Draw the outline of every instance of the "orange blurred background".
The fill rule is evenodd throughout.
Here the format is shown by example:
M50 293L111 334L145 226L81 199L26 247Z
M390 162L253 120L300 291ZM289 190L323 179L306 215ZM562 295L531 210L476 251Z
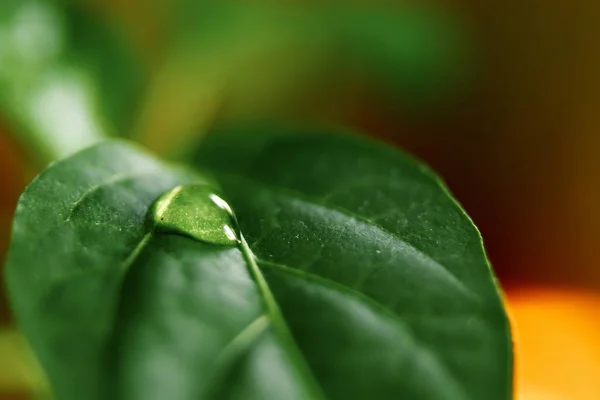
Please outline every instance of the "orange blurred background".
M389 87L385 69L374 69L341 55L340 60L328 60L342 44L326 45L314 53L301 50L308 46L292 32L290 41L263 44L271 26L258 29L251 18L241 20L257 38L244 31L202 47L212 62L187 54L189 45L170 27L177 14L167 2L91 0L75 6L110 22L134 51L147 81L131 132L132 136L156 151L170 147L174 155L191 140L189 133L228 123L240 124L274 120L305 125L342 125L354 127L406 149L423 159L441 174L482 231L490 258L503 286L514 325L516 392L517 400L600 400L600 259L597 243L600 239L600 2L592 0L557 1L488 0L428 1L425 13L415 14L434 27L449 19L459 26L464 46L469 49L462 75L447 75L443 56L436 62L441 72L422 78L434 83L425 90ZM8 242L11 216L19 194L40 165L25 147L16 123L0 109L0 251L4 255ZM302 16L307 3L327 3L331 16L346 5L335 1L255 1L278 9L287 7ZM389 1L352 2L374 10L374 15L399 5ZM9 325L9 315L5 302L0 307L1 320ZM418 49L421 43L418 36L413 39ZM445 79L457 79L448 86ZM293 62L284 61L293 54ZM230 1L233 7L242 3Z

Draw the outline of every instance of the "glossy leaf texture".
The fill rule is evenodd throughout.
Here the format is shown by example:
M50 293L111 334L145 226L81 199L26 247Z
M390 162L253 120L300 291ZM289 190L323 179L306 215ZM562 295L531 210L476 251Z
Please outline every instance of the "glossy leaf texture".
M228 200L238 216L240 226L278 300L296 341L326 393L334 398L503 399L511 397L512 363L510 329L479 232L439 178L426 167L398 150L359 136L258 129L252 132L223 129L202 145L195 163L217 174Z
M233 132L212 136L198 153L199 173L165 164L136 148L118 141L98 145L52 165L29 186L18 204L7 268L10 296L19 321L46 371L59 399L384 399L510 399L511 383L511 352L508 323L476 229L432 172L398 151L355 136L317 134L258 134L247 136ZM212 186L233 207L243 239L239 245L214 245L185 236L151 229L146 216L156 199L179 185Z

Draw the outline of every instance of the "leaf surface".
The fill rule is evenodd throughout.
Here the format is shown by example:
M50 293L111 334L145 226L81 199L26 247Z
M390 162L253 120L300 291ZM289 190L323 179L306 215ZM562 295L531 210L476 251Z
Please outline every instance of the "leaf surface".
M510 330L484 250L479 232L439 178L426 167L397 150L357 136L296 132L275 133L267 128L262 133L230 130L215 133L201 148L195 163L216 173L232 206L238 215L240 226L271 285L300 347L327 393L342 398L393 398L395 393L418 399L507 398L511 396L512 363ZM349 383L352 376L369 377Z
M265 133L247 137L235 131L212 136L196 155L201 173L174 167L122 142L105 142L51 166L31 184L18 204L7 268L9 288L16 314L40 359L60 399L373 399L507 399L511 390L511 353L508 324L477 230L437 178L426 168L398 151L363 138L342 135ZM152 230L145 215L158 197L178 185L206 185L223 194L235 212L243 240L238 246L215 245L170 232Z

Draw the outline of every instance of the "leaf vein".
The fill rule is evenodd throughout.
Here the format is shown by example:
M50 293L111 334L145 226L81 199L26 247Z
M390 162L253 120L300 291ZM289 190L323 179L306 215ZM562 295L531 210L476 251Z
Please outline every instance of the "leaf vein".
M312 393L312 397L316 400L326 398L322 389L315 378L313 373L310 368L293 337L272 292L269 287L267 282L257 264L257 260L248 245L242 234L240 246L241 251L256 282L263 299L274 328L282 343L288 347L289 356L295 359L297 372L300 373L308 386L308 390Z
M215 391L219 383L225 378L225 374L244 353L247 350L256 342L262 333L266 330L269 325L269 320L266 314L262 314L249 323L236 335L227 343L223 347L217 355L213 374L211 380L204 391L205 395L209 395Z
M450 381L455 383L454 391L458 394L457 398L466 398L464 395L464 389L458 385L456 380L443 362L437 357L435 352L431 351L424 343L420 342L410 326L396 313L388 309L378 301L371 297L350 287L341 284L332 280L309 272L271 261L262 260L258 260L259 264L275 270L280 271L284 274L309 281L334 291L343 295L348 296L366 305L370 308L377 311L381 315L390 319L403 331L412 339L414 344L418 346L422 351L430 356L430 359L434 360L438 371L444 374Z
M128 174L116 174L112 176L108 179L98 184L91 187L84 191L81 195L72 205L69 210L67 217L65 218L65 222L70 221L77 209L80 207L84 200L94 193L101 189L113 186L126 181L132 180L141 176L150 175L156 174L156 171L142 171L138 173Z
M348 209L325 203L297 191L284 187L264 183L264 182L246 178L236 174L226 174L240 180L249 181L256 186L261 186L269 190L274 193L280 193L284 196L290 197L294 200L305 202L324 209L337 212L348 217L371 226L388 235L395 240L402 243L411 249L425 260L427 260L430 266L441 272L448 282L458 290L469 297L476 299L480 297L468 287L449 269L426 253L424 253L412 244L403 239L393 232L381 226L370 219L354 213Z

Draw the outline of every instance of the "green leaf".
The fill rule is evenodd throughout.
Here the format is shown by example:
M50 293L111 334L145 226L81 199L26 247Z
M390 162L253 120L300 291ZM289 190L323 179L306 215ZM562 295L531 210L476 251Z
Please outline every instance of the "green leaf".
M136 105L141 91L142 75L136 58L114 26L76 4L60 5L53 1L35 0L3 0L0 6L0 110L20 139L42 164L71 154L108 136L126 133L130 130Z
M29 186L18 204L7 268L8 285L16 314L48 374L59 399L400 399L506 399L511 397L511 347L508 322L476 228L430 170L395 149L355 136L315 134L256 134L248 137L234 131L209 138L196 159L202 174L163 164L140 150L115 141L92 147L50 167ZM180 191L202 187L222 193L236 214L242 240L216 245L207 236L188 234L197 228L180 216L184 214L222 228L225 220L207 208L208 191L193 189L178 201ZM158 229L156 215L166 216L179 233ZM193 197L204 212L193 215ZM216 201L214 207L230 208ZM173 195L173 187L184 186Z
M478 231L442 182L426 167L396 150L357 136L331 135L324 133L286 132L278 134L268 130L250 135L242 131L226 130L215 134L200 149L196 163L218 173L219 180L240 222L240 228L272 281L272 285L300 346L306 353L317 376L328 376L331 380L323 383L327 392L351 398L386 398L393 393L410 393L409 398L509 398L511 391L511 348L509 328ZM361 367L350 365L348 349L371 346L375 354L361 360ZM356 315L363 306L382 320L370 327ZM342 385L353 376L368 375L370 371L377 371L368 381ZM373 345L373 341L384 337L385 327L396 330L388 335L397 339ZM398 377L399 369L409 376L404 379Z

